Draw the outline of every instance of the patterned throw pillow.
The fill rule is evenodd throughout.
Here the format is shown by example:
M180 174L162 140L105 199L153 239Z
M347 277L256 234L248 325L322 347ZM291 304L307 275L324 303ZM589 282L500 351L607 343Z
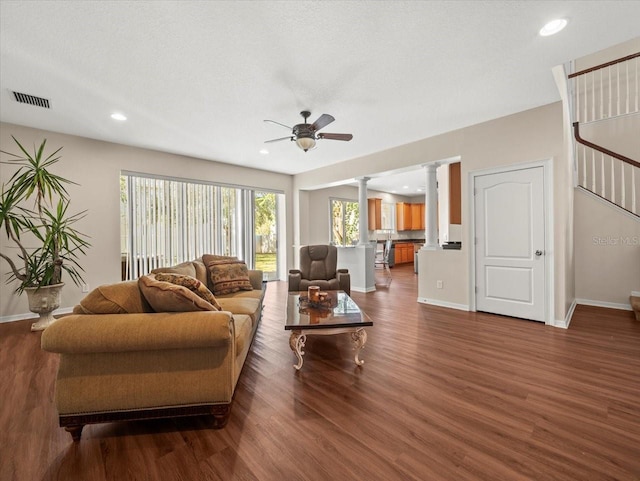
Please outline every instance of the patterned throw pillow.
M238 257L232 256L228 256L209 254L204 254L202 257L202 261L206 267L211 263L225 262L234 261L239 261Z
M212 305L218 310L222 310L222 309L215 297L207 287L207 286L197 279L191 276L171 273L160 272L155 275L156 280L167 282L184 287L195 293L195 294Z
M208 270L214 295L221 295L233 293L242 290L254 290L251 284L247 267L245 263L235 258L226 258L215 260L210 259L212 256L203 256L203 260Z
M138 280L138 285L143 295L151 307L155 312L180 312L203 311L218 311L211 303L206 301L187 288L164 281L160 281L155 278L156 274L142 275Z

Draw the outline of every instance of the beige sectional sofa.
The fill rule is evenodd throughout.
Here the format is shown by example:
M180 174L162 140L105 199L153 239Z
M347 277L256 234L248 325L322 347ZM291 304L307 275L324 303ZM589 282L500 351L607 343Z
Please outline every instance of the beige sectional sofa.
M214 427L223 427L227 422L237 382L261 317L263 299L266 288L261 271L245 271L247 278L238 292L215 295L215 300L221 309L211 308L211 303L193 297L191 288L155 280L159 272L174 274L199 285L197 289L214 292L217 280L210 266L201 259L169 268L158 269L136 281L128 281L99 287L93 291L74 308L74 313L59 320L44 331L42 337L42 349L60 354L60 363L56 381L55 400L61 426L66 428L77 442L80 438L82 429L85 424L114 421L208 414L213 415Z

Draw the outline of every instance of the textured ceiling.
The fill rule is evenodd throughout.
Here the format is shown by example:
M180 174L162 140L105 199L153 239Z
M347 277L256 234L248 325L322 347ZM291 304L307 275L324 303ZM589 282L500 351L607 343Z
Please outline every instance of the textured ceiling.
M217 1L0 1L0 121L103 140L291 174L350 159L559 100L551 72L551 67L633 38L639 34L640 2L636 1L335 1L331 2ZM337 120L322 131L354 134L352 142L320 140L316 149L305 154L289 141L266 145L270 155L260 155L265 140L288 135L287 129L262 121L269 118L291 126L300 121L299 111L312 110L311 121L323 113L332 114ZM49 98L52 106L49 110L18 104L12 99L11 90ZM568 27L557 36L542 38L536 32L545 22L558 16L569 19ZM114 110L129 116L127 121L119 124L108 117Z

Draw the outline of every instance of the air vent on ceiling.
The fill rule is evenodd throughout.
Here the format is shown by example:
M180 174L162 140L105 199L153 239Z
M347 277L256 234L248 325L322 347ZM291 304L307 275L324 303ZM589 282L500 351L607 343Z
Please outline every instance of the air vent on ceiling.
M17 92L13 92L16 101L18 102L41 107L46 108L50 108L50 103L48 99L43 98L27 94Z

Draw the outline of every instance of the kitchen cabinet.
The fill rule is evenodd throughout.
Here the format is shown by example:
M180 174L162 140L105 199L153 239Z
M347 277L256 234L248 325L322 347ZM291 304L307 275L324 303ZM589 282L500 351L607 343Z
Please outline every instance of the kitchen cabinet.
M396 205L396 223L398 231L407 230L412 230L412 215L411 204L402 202L398 202Z
M395 264L413 263L414 257L414 248L413 243L395 243Z
M411 230L425 230L425 203L415 203L411 205L411 215L412 219L411 226Z
M449 224L461 224L461 162L449 164Z
M400 202L396 204L396 222L398 231L409 230L425 230L425 203L408 203Z
M376 198L368 198L368 230L379 230L383 228L382 223L382 199Z

